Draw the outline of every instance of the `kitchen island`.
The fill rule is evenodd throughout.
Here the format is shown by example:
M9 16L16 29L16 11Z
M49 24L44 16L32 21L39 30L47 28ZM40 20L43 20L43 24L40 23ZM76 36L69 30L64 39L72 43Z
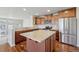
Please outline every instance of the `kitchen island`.
M35 30L37 31L33 31L25 33L19 34L27 38L26 44L27 46L26 47L28 52L46 52L44 51L49 52L53 51L53 41L55 38L55 31L43 30Z

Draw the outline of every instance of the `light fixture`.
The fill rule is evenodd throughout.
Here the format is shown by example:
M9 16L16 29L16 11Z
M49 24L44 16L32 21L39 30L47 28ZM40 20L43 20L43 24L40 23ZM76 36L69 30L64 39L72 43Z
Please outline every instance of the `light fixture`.
M50 10L47 10L47 12L50 12Z
M66 13L68 13L68 11L63 12Z
M23 8L23 11L26 11L26 8Z

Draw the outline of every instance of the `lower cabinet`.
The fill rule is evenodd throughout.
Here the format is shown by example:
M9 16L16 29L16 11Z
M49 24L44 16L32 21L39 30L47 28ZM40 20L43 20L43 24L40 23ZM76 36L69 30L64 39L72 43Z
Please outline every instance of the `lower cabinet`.
M55 46L56 34L54 34L51 38L51 52L54 52L55 48Z
M49 38L45 41L45 51L50 52L51 50L51 37Z
M44 41L41 43L39 43L30 39L27 39L27 45L26 43L27 47L26 45L27 49L27 52L45 52L45 41Z
M26 40L27 44L26 42L27 47L26 45L27 49L27 51L30 52L53 52L54 50L54 44L55 34L52 34L54 35L48 38L44 41L40 42L40 43L36 41L34 41L31 39L27 38L27 42Z
M20 35L22 32L15 32L15 44L17 44L23 41L26 41L26 38Z
M19 35L22 33L28 32L36 30L39 30L37 29L27 29L29 30L25 29L27 30L15 31L15 44L17 44L23 41L26 41L26 37Z

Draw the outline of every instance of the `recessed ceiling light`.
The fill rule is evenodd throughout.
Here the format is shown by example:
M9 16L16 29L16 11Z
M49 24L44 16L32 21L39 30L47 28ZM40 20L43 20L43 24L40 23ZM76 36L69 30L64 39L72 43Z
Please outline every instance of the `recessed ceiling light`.
M66 13L68 13L68 11L63 12Z
M23 8L23 11L26 11L26 8Z
M50 12L50 10L46 10L49 12Z

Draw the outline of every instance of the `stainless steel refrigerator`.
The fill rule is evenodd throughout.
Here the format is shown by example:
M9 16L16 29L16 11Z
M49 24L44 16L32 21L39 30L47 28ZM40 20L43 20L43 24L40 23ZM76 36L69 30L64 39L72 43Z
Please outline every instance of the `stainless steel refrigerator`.
M59 32L61 32L60 39L61 42L75 46L77 45L77 19L74 17L70 17L72 18L60 18L59 21Z

